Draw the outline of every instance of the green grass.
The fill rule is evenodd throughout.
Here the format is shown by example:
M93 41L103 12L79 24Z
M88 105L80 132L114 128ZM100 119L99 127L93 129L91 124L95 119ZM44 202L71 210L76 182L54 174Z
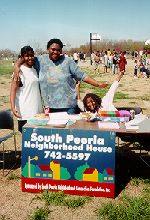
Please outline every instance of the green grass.
M135 186L139 186L139 184L144 184L149 186L150 184L150 179L143 179L139 177L140 178L137 177L133 177L135 178L131 178L131 184Z
M10 174L8 177L8 180L18 180L22 177L15 175L17 174L12 174L14 173Z
M0 76L3 75L11 75L13 71L12 62L12 60L0 60Z
M150 94L146 95L145 95L141 97L138 97L139 101L140 100L150 101Z
M143 180L144 184L146 184L150 185L150 179L145 179Z
M83 207L87 200L85 197L79 197L75 199L66 199L64 204L70 209L74 210L80 207Z
M0 96L0 103L9 103L9 97L7 96Z
M73 215L74 211L78 208L82 208L86 202L87 202L92 199L89 197L81 197L67 198L67 195L63 193L65 192L60 191L56 192L51 192L47 190L46 190L41 194L36 196L31 200L31 204L33 200L39 200L44 201L44 206L41 208L36 208L36 210L31 214L28 217L29 220L47 220L49 213L53 211L50 211L50 206L65 206L69 209L70 209L72 214L72 218L73 220Z
M61 205L59 206L63 205L64 199L66 196L63 192L59 191L61 192L51 192L47 190L45 190L41 195L37 196L34 197L31 202L34 200L39 200L44 201L46 206L51 205Z
M131 95L130 98L131 99L135 99L139 100L150 101L150 94L146 94L148 95L139 96L135 97L137 96L132 97Z
M44 191L41 197L41 200L45 201L46 205L52 205L50 204L55 205L57 206L58 205L63 205L66 195L61 191L57 192Z
M122 196L122 201L120 203L116 204L111 202L104 205L100 209L96 210L97 215L99 220L105 220L103 219L112 220L133 220L131 219L138 220L146 220L150 219L150 208L149 203L150 205L150 200L148 196L138 197L132 197L124 196L123 198Z
M73 210L79 208L79 207L83 207L84 204L92 198L88 197L79 197L71 198L67 198L67 195L63 193L65 192L60 191L56 192L52 192L45 190L40 196L36 196L32 199L31 203L34 200L40 200L45 202L45 205L46 207L50 205L61 206L66 206L71 209Z
M94 87L88 84L84 83L82 83L80 87L80 92L83 93L93 93L99 96L100 97L104 97L109 89L110 88L101 88L101 89L98 87ZM116 92L114 98L114 100L119 99L129 99L128 95L121 92ZM88 91L88 92L85 91L89 90Z
M48 216L51 211L49 209L45 208L39 208L37 207L35 211L27 217L29 218L27 219L32 220L47 220L48 218Z
M10 220L10 218L5 215L0 215L0 220Z
M50 206L65 206L69 209L70 209L72 214L72 218L73 220L73 215L74 211L78 208L82 208L87 201L91 200L91 198L89 197L80 197L68 198L66 194L63 194L65 193L61 191L55 192L51 192L47 190L45 190L41 195L37 196L34 197L31 202L34 200L39 200L44 201L44 207L40 208L38 208L30 215L27 217L31 220L47 220L49 213L53 211L50 211Z

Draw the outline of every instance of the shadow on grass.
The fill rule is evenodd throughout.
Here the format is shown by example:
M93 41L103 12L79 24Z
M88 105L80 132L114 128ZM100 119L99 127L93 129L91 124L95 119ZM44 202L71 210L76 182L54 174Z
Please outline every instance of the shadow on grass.
M147 150L142 149L142 153L140 155L140 150L139 146L133 145L127 143L118 148L117 146L116 153L116 196L118 196L122 190L124 190L126 186L130 181L133 178L150 179L150 167L147 165L150 165L150 155L148 154L149 148L145 149ZM140 158L144 158L144 162L142 159Z
M17 151L15 156L15 152L13 151L7 151L6 150L5 155L4 162L5 160L4 166L4 170L5 174L3 175L7 176L11 171L16 169L20 167L21 165L21 151ZM1 161L0 166L1 171L3 168L3 164ZM2 162L2 152L0 152L0 159Z

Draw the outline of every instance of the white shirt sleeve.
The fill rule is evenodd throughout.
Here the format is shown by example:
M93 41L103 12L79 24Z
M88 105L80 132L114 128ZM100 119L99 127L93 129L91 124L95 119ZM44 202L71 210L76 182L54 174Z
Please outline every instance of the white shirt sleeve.
M113 104L113 101L115 93L118 87L119 83L118 81L114 81L113 83L106 94L102 99L102 109L104 110L108 110L112 111L116 110L116 109Z
M77 102L77 104L81 111L85 111L83 103L81 99L78 99Z

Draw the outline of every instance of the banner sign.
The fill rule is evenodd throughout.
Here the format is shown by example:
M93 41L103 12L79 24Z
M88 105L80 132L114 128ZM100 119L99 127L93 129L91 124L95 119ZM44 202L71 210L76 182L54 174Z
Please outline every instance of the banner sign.
M114 131L87 130L71 129L47 128L40 128L24 127L22 135L22 192L41 192L44 190L58 191L62 190L66 193L71 194L102 197L100 196L109 197L115 197L115 139L116 135Z
M101 36L96 33L92 33L91 36L91 40L101 40Z

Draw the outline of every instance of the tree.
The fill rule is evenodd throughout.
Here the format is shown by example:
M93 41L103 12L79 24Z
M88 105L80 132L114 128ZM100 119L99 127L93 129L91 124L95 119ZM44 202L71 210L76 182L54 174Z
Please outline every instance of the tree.
M70 179L71 176L67 169L68 168L61 167L60 170L60 179L62 180L66 180Z
M5 58L9 59L13 59L16 58L17 54L16 56L16 52L12 51L8 49L2 49L4 50L0 50L0 59L7 59Z
M86 163L83 165L78 167L74 175L75 179L79 180L83 180L83 174L86 169L87 168L91 167Z
M28 161L23 168L22 172L22 176L27 177L28 177ZM34 177L35 173L35 165L31 164L30 163L30 167L31 177Z
M103 182L103 174L102 173L98 173L98 182Z

